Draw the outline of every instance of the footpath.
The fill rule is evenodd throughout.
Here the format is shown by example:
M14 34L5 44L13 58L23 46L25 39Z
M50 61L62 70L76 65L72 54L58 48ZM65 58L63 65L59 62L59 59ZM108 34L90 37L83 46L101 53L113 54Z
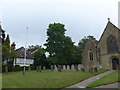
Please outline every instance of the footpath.
M86 86L87 86L91 83L104 76L109 74L113 72L113 70L109 71L103 73L96 76L94 76L83 81L73 85L66 87L67 88L86 88ZM96 88L97 88L97 87L96 86ZM100 86L100 88L101 88L101 87ZM62 88L62 90L63 90L63 89Z

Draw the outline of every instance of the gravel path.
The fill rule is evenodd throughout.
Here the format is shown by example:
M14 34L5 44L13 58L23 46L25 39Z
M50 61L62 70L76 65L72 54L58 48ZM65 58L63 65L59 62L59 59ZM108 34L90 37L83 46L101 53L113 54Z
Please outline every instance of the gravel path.
M113 72L113 70L109 71L108 71L98 75L90 78L78 83L71 86L65 87L68 88L85 88L86 86L100 78Z

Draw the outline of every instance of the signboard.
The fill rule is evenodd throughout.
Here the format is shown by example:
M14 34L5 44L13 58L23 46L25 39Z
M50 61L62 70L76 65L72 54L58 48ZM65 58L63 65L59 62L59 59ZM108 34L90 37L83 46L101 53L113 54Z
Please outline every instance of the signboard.
M34 63L34 60L32 59L26 59L26 60L22 58L17 58L16 61L15 59L13 64L14 66L17 65L24 66L29 66ZM25 62L25 65L24 64Z

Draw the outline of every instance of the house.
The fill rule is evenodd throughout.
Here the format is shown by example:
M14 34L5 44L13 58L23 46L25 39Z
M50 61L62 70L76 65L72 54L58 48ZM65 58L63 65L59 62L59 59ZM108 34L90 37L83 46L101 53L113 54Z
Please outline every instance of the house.
M20 48L15 50L17 55L17 57L14 61L14 67L16 65L25 66L23 65L28 66L29 66L34 63L34 58L32 54L33 53L27 50L26 51L26 58L25 55L25 48L23 47Z

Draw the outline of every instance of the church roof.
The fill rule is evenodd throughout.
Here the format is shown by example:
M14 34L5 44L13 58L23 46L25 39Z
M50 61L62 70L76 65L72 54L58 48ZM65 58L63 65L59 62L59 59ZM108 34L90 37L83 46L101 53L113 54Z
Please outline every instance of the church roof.
M105 32L106 28L109 28L107 27L111 26L115 28L119 31L120 31L120 29L111 22L110 21L109 19L108 22L100 38L99 41L99 43L101 39Z

